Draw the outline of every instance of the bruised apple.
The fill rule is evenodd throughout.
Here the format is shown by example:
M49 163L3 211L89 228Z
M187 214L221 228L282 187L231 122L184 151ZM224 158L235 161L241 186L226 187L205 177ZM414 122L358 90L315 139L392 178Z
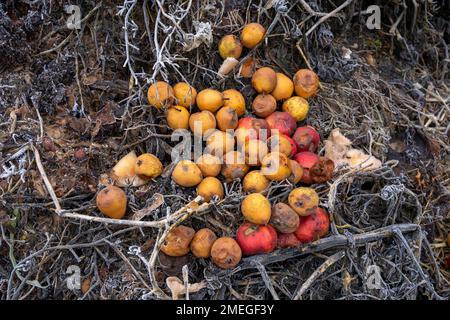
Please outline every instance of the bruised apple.
M317 154L310 152L300 152L294 157L295 161L299 163L302 166L303 170L303 174L301 179L301 183L302 182L306 184L311 184L313 183L313 179L311 177L310 173L310 169L318 162L320 158Z
M172 173L172 180L181 186L186 187L192 187L197 185L203 180L203 176L198 166L193 162L189 160L180 160L175 167Z
M267 145L264 141L253 139L246 141L244 145L244 151L246 163L250 166L258 166L261 164L261 160L267 155L268 151L268 149Z
M298 215L302 216L306 216L311 214L314 209L318 207L319 203L319 197L315 190L311 188L303 187L298 187L300 188L293 189L290 193L288 197L288 202L291 207Z
M217 236L215 234L210 228L204 228L197 231L194 236L190 244L190 249L194 256L198 258L209 258L211 254L211 250L213 243L217 240Z
M258 94L254 99L252 103L252 109L254 114L259 117L265 118L267 117L275 111L277 107L277 103L275 98L270 94Z
M183 256L189 253L191 240L193 239L195 232L192 228L180 225L176 227L170 231L161 247L161 251L167 255L172 257Z
M330 222L329 215L324 209L318 207L311 211L313 212L308 216L300 217L300 223L298 228L295 232L296 237L300 242L305 243L311 242L319 239L329 233Z
M273 134L269 139L267 143L269 147L269 149L273 152L277 152L277 151L282 153L289 157L294 156L297 152L297 147L293 139L286 135L282 134Z
M298 229L299 221L299 217L297 213L288 205L283 203L276 203L272 208L270 222L269 222L275 229L281 233L291 233Z
M315 152L319 146L320 140L320 136L316 129L310 126L304 126L296 129L295 133L292 137L297 145L299 152L309 151L310 152Z
M236 36L232 35L224 35L219 42L218 48L220 56L224 59L231 57L236 59L240 59L239 58L242 52L242 45L240 41Z
M276 247L277 243L277 234L275 230L272 226L268 225L262 226L247 222L241 225L237 231L236 236L237 241L242 250L242 253L247 256L252 255L264 253L269 253L273 251Z
M297 95L306 99L316 94L317 90L319 86L319 78L315 72L311 70L307 69L301 69L296 72L293 79L295 91Z
M235 142L233 135L229 133L218 130L215 130L207 136L206 143L206 147L204 151L205 153L209 153L216 156L220 158L225 154L234 150Z
M204 178L205 177L213 177L217 176L220 172L221 168L221 160L217 157L211 154L206 153L202 155L196 160L196 163L200 170Z
M159 176L162 172L163 166L159 159L155 155L148 153L144 153L137 158L135 165L135 173L140 176L144 176L146 178L153 179Z
M111 218L116 219L121 219L125 215L127 204L127 199L124 191L116 186L109 185L97 193L96 200L96 204L98 209L105 215Z
M271 93L272 96L278 101L290 98L292 96L294 89L294 85L291 79L285 75L281 73L276 73L277 79L277 83L275 88Z
M249 193L262 193L266 191L268 187L270 182L260 171L261 170L254 170L246 174L243 180L242 184L244 192Z
M286 248L295 247L301 244L301 243L297 238L295 234L296 233L280 233L279 235L278 233L277 246L279 248Z
M277 82L277 78L276 74L274 70L268 67L264 67L255 71L255 72L252 77L252 85L255 90L259 93L263 93L267 94L271 92L275 89Z
M306 99L303 98L298 96L294 96L286 100L282 105L282 110L289 113L297 122L302 121L307 117L309 109L309 105Z
M229 89L222 92L223 98L224 99L223 106L226 107L230 107L236 110L237 114L239 117L245 114L245 100L243 96L240 92L235 89Z
M211 258L214 264L215 264L221 268L226 269L230 269L235 267L240 262L242 255L242 251L239 245L233 238L229 237L221 237L216 240L213 244L211 250Z
M196 101L197 105L200 110L204 110L212 112L216 112L223 104L224 102L224 98L222 93L214 89L208 88L199 92L196 97Z
M173 88L167 83L163 81L157 81L150 86L147 93L149 104L159 109L172 105L175 99L174 92Z
M188 83L184 82L178 82L173 88L175 97L177 101L177 104L183 107L188 108L195 104L197 93L196 89L189 85Z
M216 128L216 119L213 113L209 111L204 110L204 111L194 113L190 116L189 121L189 128L194 134L198 136L202 136L206 135Z
M309 176L313 184L314 183L323 183L330 180L332 178L334 169L334 163L331 159L324 157L319 157L319 159L309 170Z
M292 172L290 166L288 157L284 154L279 152L271 152L266 155L261 162L261 173L266 176L270 180L277 181L281 181L289 177Z
M217 111L216 116L217 127L222 131L231 130L235 129L238 125L238 116L236 111L237 110L233 108L228 106L229 107L223 107Z
M286 112L280 112L278 111L273 113L265 119L270 129L272 134L276 134L277 132L284 135L291 136L296 128L296 122L294 118L290 114Z
M288 179L294 185L300 182L302 178L304 173L304 169L303 168L299 163L294 160L290 159L289 164L290 164L291 172L292 172Z
M238 151L230 151L223 156L223 163L221 173L225 178L226 182L230 182L234 180L234 179L243 178L249 170L249 166L245 162L245 155Z

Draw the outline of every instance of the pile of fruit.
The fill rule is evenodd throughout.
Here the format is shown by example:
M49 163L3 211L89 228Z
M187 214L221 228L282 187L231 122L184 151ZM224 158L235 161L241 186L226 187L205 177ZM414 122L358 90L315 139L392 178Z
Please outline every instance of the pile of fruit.
M245 222L237 229L236 240L230 237L217 238L213 231L207 228L196 231L185 226L177 226L169 234L160 250L170 256L182 256L191 252L198 258L210 258L220 268L234 268L239 262L242 255L269 253L278 247L283 248L317 240L328 233L330 224L328 212L319 207L319 197L315 190L307 185L325 182L331 178L334 170L334 162L316 154L320 143L320 135L312 126L297 126L297 123L306 119L309 109L308 99L316 94L319 87L319 77L310 69L301 69L296 72L293 79L268 67L256 68L256 62L251 58L247 58L239 69L242 77L251 77L251 84L257 93L252 102L252 115L247 115L244 96L233 88L221 92L212 88L207 88L198 92L189 84L182 82L172 86L163 81L157 81L148 88L148 100L151 106L165 111L168 126L175 130L190 130L194 135L203 139L206 145L201 156L196 159L181 159L174 167L170 178L181 187L196 187L197 194L208 202L223 199L224 195L223 183L218 176L227 183L238 179L242 182L242 190L247 194L240 206ZM119 161L110 174L118 186L132 185L139 186L159 176L163 170L163 165L157 157L149 153L138 156L133 151ZM266 31L260 24L252 23L243 28L240 40L234 35L224 35L219 44L219 52L222 58L239 58L244 47L253 48L263 40ZM97 194L97 208L108 217L119 219L125 215L127 200L124 191L116 186L109 185ZM272 181L288 181L293 187L286 203L271 204L267 196ZM279 104L282 111L277 111ZM299 183L303 186L295 188Z

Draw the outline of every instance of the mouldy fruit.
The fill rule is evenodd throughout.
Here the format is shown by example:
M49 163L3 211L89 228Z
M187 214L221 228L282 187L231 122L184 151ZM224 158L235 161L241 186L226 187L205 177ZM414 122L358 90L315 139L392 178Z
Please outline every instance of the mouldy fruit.
M192 187L198 185L203 179L202 173L198 167L195 163L189 160L181 160L175 167L172 173L172 180L176 182L179 185L185 187Z
M258 166L261 164L261 160L266 156L268 152L268 148L266 143L260 140L252 139L245 142L244 147L245 160L248 165L253 166Z
M175 97L177 101L177 104L183 107L187 108L192 106L195 105L197 93L196 89L190 86L188 83L184 82L178 82L173 88Z
M188 110L184 107L182 106L172 106L168 108L166 117L168 126L173 129L188 129L189 127L189 122L190 114Z
M151 85L148 90L148 98L149 104L159 109L163 107L167 107L173 104L175 97L173 88L167 83L163 81L158 81Z
M221 268L226 269L230 269L235 267L240 261L242 256L242 252L240 247L238 243L233 239L229 237L221 237L216 240L213 244L211 251L211 256L213 263Z
M215 234L210 228L204 228L197 231L194 236L190 244L191 251L195 257L200 258L209 258L211 254L211 250L213 243L217 240L217 236Z
M299 217L297 213L288 205L283 203L276 203L272 208L270 222L269 222L275 229L281 233L292 233L298 229L299 223Z
M234 150L235 141L233 135L219 130L216 130L207 136L206 143L206 147L204 151L205 153L209 153L216 156L221 157L226 153Z
M225 178L226 182L230 182L234 180L239 178L243 178L249 170L249 166L245 162L245 155L238 151L230 151L223 156L223 163L221 173Z
M252 85L255 90L259 93L263 93L267 94L272 92L275 88L277 83L277 79L276 74L274 70L268 67L264 67L255 71L255 72L252 77Z
M240 38L243 45L247 48L251 49L253 48L263 40L266 31L265 29L261 24L257 23L252 23L245 25L241 33L241 34Z
M148 153L146 153L139 156L136 161L135 166L135 173L141 177L144 176L145 178L152 179L158 177L162 172L163 166L159 159L155 155Z
M245 59L240 68L239 73L240 76L246 78L251 78L256 70L257 60L252 57L247 57L249 58Z
M99 191L96 197L96 204L98 209L105 215L111 218L116 219L121 219L125 215L127 204L127 199L124 191L116 186L109 185Z
M300 188L293 189L290 193L288 197L288 202L291 207L298 215L302 216L306 216L311 214L313 210L319 205L319 197L315 190L311 188L303 187L298 187Z
M330 222L328 213L324 209L320 208L315 208L309 216L300 217L300 223L298 229L294 232L298 240L303 243L308 243L317 240L322 237L326 235L329 231Z
M215 129L216 127L216 120L214 114L209 111L204 110L200 112L194 113L190 116L189 121L189 127L192 132L196 135L201 136L207 135L209 131Z
M296 155L294 159L302 166L303 170L303 174L301 180L301 182L308 184L312 184L313 183L313 179L311 178L310 171L314 164L316 164L319 160L320 159L318 155L314 153L310 152L301 152Z
M134 186L141 186L149 181L145 179L136 175L135 170L135 166L137 159L137 157L134 151L132 151L121 158L113 168L111 172L111 177L115 182L118 186L122 186L122 187L131 185Z
M282 234L278 234L277 245L278 248L286 248L295 247L301 244L301 243L297 238L295 235L295 233L289 233L285 234L281 233Z
M316 151L319 145L320 141L320 136L316 129L310 126L303 126L297 128L292 138L296 142L299 152L307 151L314 152Z
M293 79L295 91L297 95L306 99L316 94L317 90L319 86L319 78L315 72L308 69L301 69L296 72Z
M275 230L272 226L268 225L262 226L247 222L240 226L237 231L236 235L236 239L241 249L243 254L248 256L258 254L265 253L269 253L273 251L276 247L277 243L277 234Z
M259 117L261 117L265 118L274 112L276 111L277 105L275 98L270 94L260 94L255 97L255 98L252 103L252 107L253 113Z
M235 108L229 107L222 107L216 114L216 118L217 126L221 131L232 130L233 130L237 127L238 123L238 116Z
M174 257L183 256L189 253L190 249L190 244L195 234L195 230L189 227L183 226L181 225L176 227L170 231L161 247L161 251L166 255Z
M197 105L200 110L206 110L211 112L215 112L222 106L224 102L224 98L222 93L216 90L208 88L201 91L197 94L196 101Z
M272 152L280 152L290 157L296 154L297 148L297 147L294 141L290 137L283 134L275 134L270 137L267 143L267 144Z
M282 105L282 109L284 112L288 112L297 122L302 121L307 117L309 110L309 105L306 99L303 98L298 96L294 96L286 100Z
M333 161L325 157L320 157L318 161L309 169L309 176L313 184L314 183L323 183L330 180L332 178L334 169L334 165Z
M241 56L242 50L242 45L240 41L236 36L232 35L224 35L219 42L218 48L220 56L224 59L231 57L237 59Z
M236 141L240 146L244 145L246 141L250 140L255 139L266 141L270 134L269 129L267 122L263 119L259 119L251 117L244 117L238 121L238 126L235 132Z
M288 157L284 154L279 152L270 152L261 162L261 173L266 176L270 180L277 181L281 181L288 178L292 174L291 170Z
M291 79L285 75L281 73L276 73L277 79L277 83L275 88L271 93L271 94L277 101L287 99L291 97L293 93L294 89L294 85Z
M244 178L242 183L244 192L249 193L264 193L267 189L269 185L270 181L259 171L261 170L253 170L255 171L250 171Z
M201 196L203 197L205 202L210 202L214 196L217 196L219 199L223 199L224 195L224 191L222 183L215 177L205 177L200 183L197 187L197 195Z
M245 100L242 94L238 91L234 89L229 89L222 92L224 101L223 106L226 107L231 107L236 110L238 117L241 117L245 112Z
M241 204L241 211L245 219L250 222L260 225L264 225L268 223L270 219L271 215L271 208L269 200L266 197L259 193L252 193L244 198Z
M300 182L302 178L304 173L304 169L303 168L299 163L294 160L291 160L290 158L289 165L290 163L291 172L292 172L288 179L291 183L295 185Z
M220 172L221 168L221 161L218 157L211 154L206 153L202 155L197 159L196 163L200 170L204 178L205 177L213 177L217 176Z
M282 112L276 111L266 118L266 122L271 130L271 134L276 134L278 129L278 133L286 135L290 137L296 128L296 122L294 118L290 114L286 112Z

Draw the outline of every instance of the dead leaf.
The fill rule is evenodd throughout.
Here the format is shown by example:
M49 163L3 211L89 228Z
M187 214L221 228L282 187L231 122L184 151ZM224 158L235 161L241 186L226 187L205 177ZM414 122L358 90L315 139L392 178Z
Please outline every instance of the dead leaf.
M139 221L150 214L164 203L164 196L158 193L155 193L152 198L151 200L151 204L147 207L142 209L135 212L132 217L131 220Z

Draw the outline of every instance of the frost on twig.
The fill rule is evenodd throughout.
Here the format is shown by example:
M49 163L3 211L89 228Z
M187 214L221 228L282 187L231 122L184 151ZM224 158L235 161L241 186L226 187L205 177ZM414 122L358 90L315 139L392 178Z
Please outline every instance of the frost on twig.
M211 24L209 22L203 23L205 22L194 21L193 23L195 30L195 34L191 33L184 34L184 41L183 45L184 51L188 52L199 47L203 43L209 47L212 43L213 40Z

